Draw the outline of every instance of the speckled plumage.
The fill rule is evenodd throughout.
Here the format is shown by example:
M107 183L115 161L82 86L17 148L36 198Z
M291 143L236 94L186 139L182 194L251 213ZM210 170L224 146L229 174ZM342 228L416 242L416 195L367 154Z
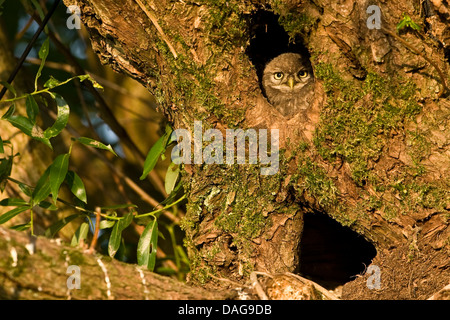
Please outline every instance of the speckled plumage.
M314 79L311 67L307 59L296 53L285 53L276 57L266 64L263 74L262 84L267 98L274 108L276 108L283 116L292 116L308 108L313 95L313 87Z

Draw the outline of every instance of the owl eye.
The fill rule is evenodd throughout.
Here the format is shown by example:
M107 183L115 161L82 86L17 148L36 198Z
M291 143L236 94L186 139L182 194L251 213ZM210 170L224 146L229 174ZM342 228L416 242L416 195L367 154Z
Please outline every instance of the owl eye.
M304 70L300 71L299 71L297 75L298 75L299 78L304 78L308 76L308 72L306 71L302 71Z
M283 72L278 72L274 73L274 79L276 80L280 80L282 79L284 75Z

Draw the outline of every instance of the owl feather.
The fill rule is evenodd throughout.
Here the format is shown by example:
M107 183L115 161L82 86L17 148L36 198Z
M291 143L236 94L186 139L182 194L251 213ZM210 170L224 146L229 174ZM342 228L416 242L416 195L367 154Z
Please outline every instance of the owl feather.
M292 116L308 108L313 97L313 87L314 79L311 66L308 59L297 53L285 53L276 57L266 64L263 74L262 84L267 98L271 105L276 109L284 116Z

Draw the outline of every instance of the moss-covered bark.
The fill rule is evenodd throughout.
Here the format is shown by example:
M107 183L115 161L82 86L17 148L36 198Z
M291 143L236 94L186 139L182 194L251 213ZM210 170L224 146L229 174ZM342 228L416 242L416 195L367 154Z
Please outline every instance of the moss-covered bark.
M87 254L78 249L39 237L30 237L24 233L10 230L0 227L0 299L40 300L45 299L77 300L138 299L144 300L217 299L231 298L234 293L227 291L219 292L190 287L175 280L152 273L146 270L142 270L133 265L123 263L108 257L92 254ZM75 273L69 266L77 266L79 273ZM75 287L76 282L75 275L79 280L79 287ZM75 285L70 288L67 283Z
M449 233L449 162L448 99L436 96L442 85L434 68L408 48L384 31L367 29L367 8L371 3L364 1L226 1L214 0L174 2L170 1L113 1L65 0L66 4L79 4L82 18L90 33L93 46L103 61L141 81L155 95L161 109L175 128L193 129L195 120L203 120L203 128L275 128L280 130L281 160L279 174L263 178L255 166L198 165L186 166L184 176L189 202L184 224L194 277L204 281L209 272L244 280L249 271L255 269L273 272L294 271L299 267L298 247L302 231L302 215L309 211L322 211L362 235L376 245L379 255L383 257L388 249L414 243L414 249L429 245L438 250L440 261L448 259ZM258 66L250 56L255 16L260 11L274 13L291 42L304 43L309 51L316 78L315 100L306 120L302 117L285 118L274 112L263 96L258 80ZM428 2L406 1L402 3L380 3L383 28L395 32L395 26L405 12L425 28L420 32L403 29L401 36L432 59L448 77L448 69L445 15L430 11L432 4Z

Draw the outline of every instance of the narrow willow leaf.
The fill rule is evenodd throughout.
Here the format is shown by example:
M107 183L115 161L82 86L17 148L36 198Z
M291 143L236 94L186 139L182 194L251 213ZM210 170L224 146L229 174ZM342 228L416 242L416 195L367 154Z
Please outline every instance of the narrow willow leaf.
M143 173L140 178L142 180L153 170L159 158L165 151L173 130L170 126L166 126L166 130L164 134L157 141L152 147L148 153L145 160L144 164Z
M24 224L17 225L10 227L10 229L18 231L25 231L31 228L31 223L29 222L25 224Z
M21 207L17 207L7 212L0 216L0 224L2 224L8 221L19 214L31 208L28 206L19 206Z
M182 185L181 183L177 183L174 188L170 194L169 193L168 197L158 204L164 206L176 201L175 199L177 196L180 190L182 190Z
M29 197L32 197L33 190L27 185L23 183L19 183L18 185L20 189L23 193Z
M412 21L411 22L410 27L415 30L419 31L421 30L421 26Z
M42 142L50 148L52 149L52 147L48 138L44 136L44 133L40 127L29 119L25 117L18 115L16 116L9 116L9 117L5 119L9 122L15 127L19 129L24 133L34 139Z
M7 198L0 201L0 206L24 206L29 205L29 203L22 199L18 198Z
M57 117L53 125L45 130L44 133L44 137L48 139L52 138L56 136L66 127L69 117L70 113L70 109L67 103L60 95L53 93L57 106Z
M38 204L39 206L39 207L49 210L53 211L58 210L58 207L55 205L47 201L42 201Z
M153 271L155 265L156 257L157 246L158 234L158 225L157 220L155 217L154 220L148 224L141 235L138 243L137 252L137 256L138 264L147 268L148 270Z
M0 183L5 184L5 186L7 182L7 178L10 176L12 168L13 159L12 157L8 157L6 158L0 159ZM3 191L3 187L1 187L0 190Z
M35 123L37 115L39 114L39 108L37 103L35 99L32 95L27 95L26 104L26 110L28 117L31 121L33 123Z
M38 204L42 201L48 197L51 192L50 184L49 179L48 180L51 166L49 166L39 179L33 192L31 195L32 200L31 202L33 206Z
M68 169L70 154L66 153L58 156L53 162L50 168L49 178L50 182L50 186L54 204L56 203L58 194L59 193L59 189L62 183L65 179L68 171Z
M88 146L100 149L107 150L111 152L115 155L117 156L117 155L110 145L106 145L96 140L89 138L83 137L79 137L81 138L74 139L77 141L87 146Z
M17 93L14 87L6 81L0 81L0 84L7 88L14 96L15 97L17 97Z
M403 20L400 21L400 23L398 23L396 27L398 31L402 29L406 26L407 22L404 18Z
M2 138L0 136L0 153L4 153L4 142Z
M168 168L166 173L165 180L165 190L167 194L170 194L174 189L176 185L180 171L180 166L176 164L172 163L171 163Z
M68 185L71 191L77 198L85 203L87 203L87 199L85 187L81 179L76 173L72 171L68 171L66 177L66 182Z
M15 104L12 104L5 113L2 117L3 120L5 120L12 116L14 114L15 110Z
M100 221L100 229L104 229L111 228L115 225L116 221L114 220L104 220Z
M60 230L70 222L79 217L83 215L78 213L66 217L56 222L47 229L44 234L45 234L45 236L50 238L54 237L59 230Z
M89 225L87 222L83 222L75 232L72 238L71 242L71 246L77 246L79 245L81 240L85 240L87 237L89 229Z
M23 132L29 136L32 136L33 129L35 125L31 120L25 117L18 115L15 116L13 115L5 119L9 122L15 127L19 129Z
M42 70L45 64L45 62L49 53L49 38L47 37L44 41L39 51L38 55L41 60L41 64L40 65L37 73L35 79L35 91L37 91L38 87L37 83L39 78L41 75Z
M110 257L114 257L116 253L120 246L122 235L123 230L129 226L133 219L133 214L134 213L130 212L124 216L121 220L117 221L112 230L108 245L108 253Z

